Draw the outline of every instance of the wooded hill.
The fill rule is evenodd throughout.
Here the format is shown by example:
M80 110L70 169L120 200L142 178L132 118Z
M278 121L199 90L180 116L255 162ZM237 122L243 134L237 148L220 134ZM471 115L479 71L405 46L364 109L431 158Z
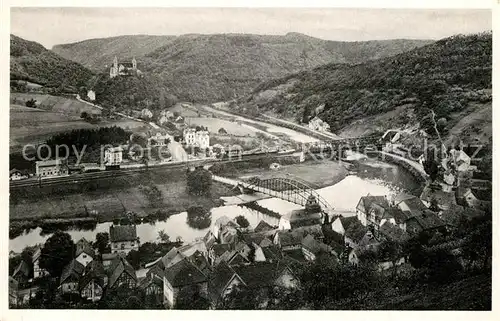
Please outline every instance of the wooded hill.
M76 92L77 88L85 85L92 78L93 74L90 70L75 62L64 58L48 50L40 44L35 42L25 40L14 35L10 35L10 80L26 80L43 85L47 87L56 88L63 90Z
M297 33L290 33L283 36L240 34L223 34L209 35L189 34L176 37L168 36L128 36L88 40L77 43L54 46L53 51L67 58L83 64L95 70L103 71L110 66L115 55L122 61L128 61L135 55L140 70L151 75L159 76L164 86L181 100L200 102L213 102L225 100L250 93L253 88L263 81L276 78L331 62L352 64L394 55L430 43L426 40L397 40L354 42L327 41Z
M331 63L303 72L262 83L248 96L237 103L239 111L247 111L258 107L258 113L267 112L300 122L306 122L316 115L330 124L332 131L339 132L359 120L366 119L370 116L392 113L378 129L389 128L411 123L416 124L430 107L434 110L438 118L445 117L449 122L449 129L461 119L476 112L473 106L488 104L491 109L492 45L491 32L472 35L459 35L440 40L432 44L390 57L354 65Z

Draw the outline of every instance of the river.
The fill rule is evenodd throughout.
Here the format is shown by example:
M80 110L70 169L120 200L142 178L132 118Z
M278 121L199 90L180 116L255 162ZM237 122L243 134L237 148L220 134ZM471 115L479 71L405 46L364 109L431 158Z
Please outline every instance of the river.
M404 191L414 193L419 190L419 185L413 178L409 172L395 165L370 160L359 165L356 175L350 175L334 185L319 189L318 193L322 196L337 210L354 214L355 208L360 198L368 194L373 195L392 195ZM171 240L181 237L184 242L189 242L205 235L209 228L199 229L189 226L186 211L171 216L165 221L160 221L153 224L146 223L137 225L137 232L141 243L157 241L158 231L163 230L169 235ZM255 227L262 219L272 225L278 225L278 219L247 208L235 205L216 207L211 210L211 224L214 224L217 219L223 216L234 218L239 215L245 216L249 222L251 227ZM51 235L41 235L41 228L37 228L21 235L9 241L9 250L20 252L26 246L42 243ZM258 204L282 215L300 206L275 198L258 201ZM108 232L112 222L98 224L93 231L67 230L75 242L84 237L88 240L94 240L97 232Z
M292 140L298 143L305 143L318 142L319 140L315 138L297 131L287 128L279 126L274 125L269 123L258 121L252 119L246 118L239 116L207 106L203 107L208 111L214 113L218 113L225 116L234 118L234 119L242 121L253 124L257 124L266 128L266 132L273 134L283 134L287 136Z

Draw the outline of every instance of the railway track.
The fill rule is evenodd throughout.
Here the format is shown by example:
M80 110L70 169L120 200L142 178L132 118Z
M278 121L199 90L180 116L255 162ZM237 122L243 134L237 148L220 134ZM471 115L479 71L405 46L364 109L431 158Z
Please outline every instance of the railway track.
M41 186L42 187L67 184L77 184L99 179L116 178L127 176L132 174L150 171L153 172L170 169L186 169L190 167L216 164L235 163L261 159L262 159L270 155L267 154L261 154L257 155L243 155L237 159L223 160L204 160L171 164L158 165L154 166L137 168L122 169L76 174L68 176L60 177L46 178L41 180L37 179L33 179L21 181L10 181L10 189L15 189L27 187ZM289 156L288 154L283 155L277 154L272 155L279 158Z

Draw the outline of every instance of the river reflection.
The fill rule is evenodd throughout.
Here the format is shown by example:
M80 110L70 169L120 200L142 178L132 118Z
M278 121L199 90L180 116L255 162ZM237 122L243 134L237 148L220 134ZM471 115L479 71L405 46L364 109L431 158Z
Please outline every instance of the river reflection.
M419 185L405 169L375 161L368 161L358 166L356 175L349 175L338 183L318 190L319 194L323 197L337 210L354 216L355 208L360 198L368 194L373 195L392 195L404 190L410 192L418 191ZM210 211L210 216L205 217L205 225L192 227L186 212L179 213L171 216L165 221L137 225L137 230L141 243L157 241L158 231L163 229L174 241L178 236L185 242L189 242L205 235L210 227L222 216L226 216L232 219L239 215L243 215L250 222L250 227L254 227L262 220L272 225L278 225L279 219L242 206L231 205L214 208ZM9 241L9 249L19 253L24 247L44 242L51 235L41 235L41 228L36 228ZM294 209L300 208L300 206L275 198L258 201L258 204L282 215ZM75 242L83 236L88 240L93 240L98 232L108 232L112 222L98 224L93 231L87 231L67 230Z

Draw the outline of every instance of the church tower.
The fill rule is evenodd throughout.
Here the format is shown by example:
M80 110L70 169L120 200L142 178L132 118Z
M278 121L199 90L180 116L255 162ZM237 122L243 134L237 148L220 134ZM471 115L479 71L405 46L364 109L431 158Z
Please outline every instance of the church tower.
M118 69L118 63L117 56L115 56L113 62L113 66L117 71Z
M133 57L132 62L132 67L135 71L137 68L137 62L135 58L136 57Z

